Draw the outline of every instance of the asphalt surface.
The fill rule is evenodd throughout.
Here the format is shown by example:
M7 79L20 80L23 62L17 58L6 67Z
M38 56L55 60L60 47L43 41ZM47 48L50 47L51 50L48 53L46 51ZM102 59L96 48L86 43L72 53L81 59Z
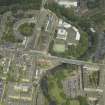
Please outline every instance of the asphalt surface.
M21 52L25 54L29 54L33 56L36 56L43 57L43 56L47 58L48 59L54 60L62 63L74 64L79 65L95 65L93 66L97 65L101 65L99 66L104 65L105 65L104 63L96 63L85 61L70 59L65 58L54 56L52 56L40 51L34 50L29 50L29 51L25 49L20 49L22 48L18 49L20 48L15 49L1 48L0 49L1 50L7 52L14 53Z

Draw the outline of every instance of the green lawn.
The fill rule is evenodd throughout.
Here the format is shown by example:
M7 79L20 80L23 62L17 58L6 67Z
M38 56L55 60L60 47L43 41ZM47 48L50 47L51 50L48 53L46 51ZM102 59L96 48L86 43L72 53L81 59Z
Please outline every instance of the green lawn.
M23 23L25 24L22 24L19 28L20 33L25 36L31 36L33 32L33 29L35 25L33 24Z
M71 100L70 103L70 105L80 105L79 101L77 100Z
M53 47L54 52L59 53L64 53L65 51L65 45L63 44L54 44Z
M65 103L64 105L65 105L67 104L66 103L67 100L62 88L59 88L57 81L57 79L51 76L49 79L50 80L49 83L50 87L49 85L50 88L49 89L50 93L49 91L51 97L55 99L57 101L57 105L62 105L62 103ZM69 101L69 104L66 105L68 105L80 105L79 101L75 99L72 100L71 98Z
M43 87L42 85L43 94L45 95L48 102L46 105L49 105L50 101L51 103L53 99L54 100L56 104L57 105L88 105L87 102L86 98L82 97L72 99L72 98L66 96L64 93L62 82L62 80L63 80L71 76L72 75L73 75L77 72L73 70L77 70L77 67L73 65L64 65L66 64L62 65L61 66L54 69L55 71L54 73L52 70L52 73L48 75L49 76L43 78ZM48 82L45 82L46 81Z
M54 82L53 90L52 88L51 91L51 95L55 97L58 103L60 103L64 102L64 99L61 97L60 92L61 94L62 90L58 88L60 87L57 86L57 82Z
M49 77L49 83L48 81L49 87L50 92L49 92L51 97L56 99L56 100L58 104L59 105L67 100L64 100L64 99L61 95L60 93L62 93L62 89L59 88L57 83L57 79L52 76Z
M57 104L57 105L61 105L62 103L66 103L64 105L66 104L67 98L65 94L64 93L61 81L68 77L69 77L69 76L74 74L74 72L71 72L73 71L69 68L65 68L59 67L61 68L56 68L58 69L62 69L60 71L58 70L56 72L54 75L49 75L48 80L48 82L49 94L52 99L54 98L56 100ZM70 103L71 101L71 104L69 105L80 105L78 104L79 102L78 101L70 99L69 102Z

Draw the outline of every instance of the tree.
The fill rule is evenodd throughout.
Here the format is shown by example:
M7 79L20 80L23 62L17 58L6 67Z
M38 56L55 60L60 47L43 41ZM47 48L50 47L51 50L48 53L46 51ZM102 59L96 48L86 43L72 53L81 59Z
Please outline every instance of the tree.
M100 6L100 0L88 0L87 3L87 7L90 9L96 8Z
M34 24L32 24L24 23L26 24L22 24L19 28L19 32L20 31L22 35L27 36L31 36L33 32Z
M78 99L80 103L80 105L88 105L88 102L86 97L79 96Z

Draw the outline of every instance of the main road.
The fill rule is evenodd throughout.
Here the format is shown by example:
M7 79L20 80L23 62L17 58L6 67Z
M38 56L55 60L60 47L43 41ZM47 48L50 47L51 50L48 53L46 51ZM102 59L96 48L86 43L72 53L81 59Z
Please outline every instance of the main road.
M69 59L55 56L53 56L49 54L44 53L40 51L34 50L29 50L18 48L13 49L9 48L0 48L1 51L7 51L11 53L15 53L20 52L32 55L33 56L38 56L44 58L42 57L49 59L63 63L73 64L80 65L95 65L93 66L97 65L102 66L100 65L105 65L105 64L101 63L103 64L98 63L94 63L92 62L79 60L73 59Z

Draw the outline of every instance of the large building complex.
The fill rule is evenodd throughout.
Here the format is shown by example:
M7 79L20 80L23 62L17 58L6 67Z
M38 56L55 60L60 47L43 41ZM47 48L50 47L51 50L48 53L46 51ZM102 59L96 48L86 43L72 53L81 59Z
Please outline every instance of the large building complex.
M79 30L74 26L69 23L68 23L61 19L59 19L58 25L57 29L56 38L54 42L54 47L53 45L55 53L56 51L58 52L62 51L60 52L64 52L67 48L69 46L77 46L80 40L81 35L80 34ZM60 48L60 51L58 51L59 49L57 48L59 45Z

